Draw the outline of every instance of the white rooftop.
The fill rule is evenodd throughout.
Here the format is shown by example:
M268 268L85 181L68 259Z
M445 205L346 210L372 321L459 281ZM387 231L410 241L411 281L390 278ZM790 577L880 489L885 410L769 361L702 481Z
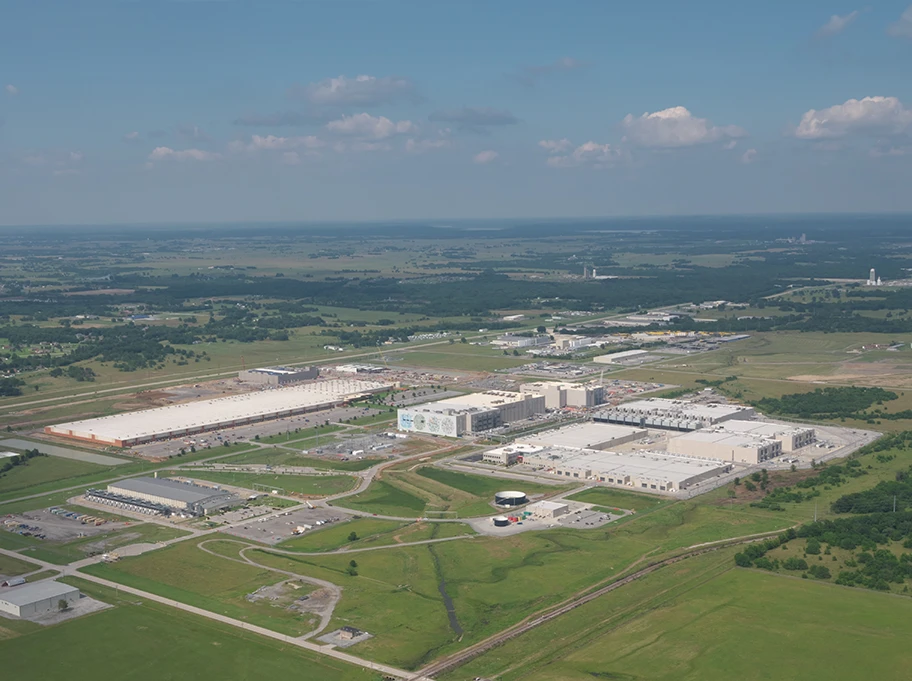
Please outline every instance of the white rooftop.
M612 474L616 476L625 476L681 481L723 466L722 462L715 460L689 458L671 455L664 452L643 451L626 453L594 450L570 450L553 448L537 455L537 459L548 457L551 465L590 469L593 475Z
M637 435L644 437L648 434L648 430L628 426L587 422L567 426L562 428L546 431L522 438L523 443L542 447L557 446L575 449L600 448L608 445L613 441Z
M93 435L110 440L126 440L188 429L213 427L219 424L252 417L267 417L289 410L316 407L363 394L370 391L388 388L389 384L368 381L339 379L287 387L180 404L61 424L52 427L50 431L64 434L71 429L76 436L89 437Z
M749 434L738 434L715 429L713 430L698 430L678 435L675 439L709 443L723 444L727 446L750 448L767 445L774 441L765 437Z
M454 407L472 407L488 409L495 408L507 404L511 404L523 401L528 398L542 397L541 395L530 393L523 394L518 392L500 391L493 390L479 393L471 393L451 398L440 400L436 404Z
M742 434L749 434L764 437L773 438L784 435L789 435L810 430L810 426L800 426L757 421L737 420L733 419L719 423L712 428L719 430Z
M534 509L540 509L544 511L552 511L566 508L569 504L545 500L544 500L533 503L524 510L530 511Z
M698 418L717 418L742 412L754 413L752 408L735 405L712 403L705 404L662 398L648 398L619 404L614 408L615 410L678 414Z
M40 581L6 589L0 590L0 600L19 606L25 606L38 601L54 598L78 591L76 587L50 580Z

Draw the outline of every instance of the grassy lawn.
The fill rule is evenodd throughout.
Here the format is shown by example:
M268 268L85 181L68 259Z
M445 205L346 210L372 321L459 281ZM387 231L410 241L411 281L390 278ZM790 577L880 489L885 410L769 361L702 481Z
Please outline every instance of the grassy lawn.
M343 428L337 425L324 426L309 428L297 428L293 431L259 438L258 442L270 444L280 444L299 441L319 436L328 435Z
M12 679L40 679L44 681L86 681L97 678L100 663L111 678L135 681L170 681L211 677L220 679L309 678L324 681L378 681L380 675L324 656L255 635L159 604L130 597L117 597L113 591L81 580L73 580L83 591L117 607L51 627L23 627L16 638L0 637L0 651L5 677Z
M286 576L269 570L211 555L198 548L201 539L183 542L139 556L126 558L111 564L96 564L83 568L85 572L127 585L297 637L313 629L314 615L287 610L264 601L250 602L245 597L262 586L274 584L286 580Z
M23 574L37 570L41 566L4 554L0 554L0 575L7 577L11 577Z
M247 453L226 458L223 462L234 464L258 463L276 466L293 466L310 467L318 469L346 471L357 471L364 470L385 460L381 458L366 458L344 461L330 457L314 457L303 455L297 452L281 448L260 448Z
M420 516L426 508L425 500L416 496L385 481L375 479L366 491L342 500L337 504L357 511L402 517L409 517Z
M287 492L311 496L326 496L343 492L354 487L356 480L352 476L342 475L316 475L312 476L296 475L252 474L244 473L213 471L182 470L169 472L170 475L185 475L192 478L250 489L255 484L270 486L283 489Z
M596 678L711 681L777 679L783 681L847 681L862 678L900 679L907 678L912 652L900 642L912 635L912 599L841 588L806 580L784 578L740 570L730 570L673 601L668 601L612 631L608 631L534 673L508 674L501 679L580 681Z
M622 490L598 487L585 490L567 497L569 499L614 508L618 508L640 512L653 510L670 503L670 499L654 496L639 494Z
M107 478L116 476L119 472L113 472L111 467L58 457L43 456L30 459L25 463L15 467L0 476L0 493L14 492L33 493L32 489L45 484L63 480L68 480L71 485L79 484L79 477L105 474Z

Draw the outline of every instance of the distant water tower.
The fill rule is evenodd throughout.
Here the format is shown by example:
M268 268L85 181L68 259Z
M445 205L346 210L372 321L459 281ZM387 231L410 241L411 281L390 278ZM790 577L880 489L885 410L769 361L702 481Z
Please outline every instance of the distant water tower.
M877 286L877 279L875 269L871 267L870 271L869 276L867 283L870 286Z

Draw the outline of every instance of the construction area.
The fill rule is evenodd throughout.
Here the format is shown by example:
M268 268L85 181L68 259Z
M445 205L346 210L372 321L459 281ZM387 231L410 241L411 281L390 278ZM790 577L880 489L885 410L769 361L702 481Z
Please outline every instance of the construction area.
M225 428L311 412L344 405L350 402L392 388L390 384L362 380L337 379L316 382L303 385L270 389L207 400L183 403L44 427L44 433L70 439L120 447L128 447L143 443L180 437Z

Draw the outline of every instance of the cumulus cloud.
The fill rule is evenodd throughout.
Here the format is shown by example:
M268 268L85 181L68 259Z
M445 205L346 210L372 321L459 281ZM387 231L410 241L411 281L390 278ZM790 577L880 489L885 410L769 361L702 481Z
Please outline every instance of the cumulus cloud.
M138 131L132 131L127 133L122 136L122 140L125 142L135 142L139 141L141 136Z
M11 96L15 96L19 94L19 88L12 84L7 84L4 89L7 94Z
M380 140L388 138L398 134L409 134L417 131L417 126L410 121L406 120L395 122L383 116L375 117L365 113L348 116L343 115L340 119L329 122L326 126L327 130L335 134Z
M451 124L461 130L476 132L487 132L490 128L514 125L520 121L512 113L506 110L500 110L488 107L464 107L460 109L434 112L429 115L429 120L433 122L441 122Z
M559 140L542 140L538 142L538 145L550 153L561 153L571 148L573 143L568 139L564 138Z
M857 132L870 132L882 134L894 134L902 132L912 124L912 110L906 109L897 97L872 96L861 99L850 99L843 103L820 110L811 109L804 113L799 124L794 131L795 137L811 140L842 137Z
M741 163L746 164L751 164L756 158L757 154L757 150L753 148L749 148L743 153L740 158Z
M559 168L582 167L602 168L610 166L625 156L625 153L609 144L600 144L593 141L589 141L572 149L571 153L563 154L573 146L567 139L556 141L546 141L539 142L539 146L549 151L550 155L547 161L548 166Z
M324 111L311 110L309 111L288 111L269 114L249 114L235 119L232 124L240 126L263 127L299 127L325 123L333 117Z
M524 85L531 87L535 85L544 77L551 75L577 70L586 66L583 62L570 57L562 57L554 62L544 65L529 65L521 67L512 77Z
M415 85L408 79L394 76L378 77L367 75L359 75L353 78L341 75L335 78L331 78L304 86L293 86L288 93L292 96L302 97L316 105L331 106L367 106L385 104L406 99L414 99L416 96Z
M47 168L54 175L71 175L78 174L85 158L84 152L72 150L59 150L51 150L31 151L20 158L23 163L34 168Z
M252 135L249 143L234 143L229 147L234 151L248 151L252 152L263 151L289 151L298 149L313 150L321 148L325 145L317 136L282 137L271 135L264 136Z
M485 150L476 154L473 158L473 162L476 164L483 165L492 163L499 157L498 153L492 150Z
M158 146L150 153L148 157L150 161L163 161L167 160L184 161L210 161L222 158L220 154L195 148L180 150L176 150L172 148L163 146Z
M834 36L842 32L857 19L860 13L858 10L856 10L844 15L832 15L825 24L818 29L816 35L821 38Z
M740 138L746 136L746 132L738 126L715 126L708 119L694 117L689 110L682 106L678 106L652 113L644 113L638 117L628 114L621 123L626 133L625 140L640 146L656 148L676 148L693 146L722 140Z
M887 29L888 34L895 37L908 38L912 39L912 4L905 10L897 21L889 25Z
M451 146L452 142L446 138L428 139L423 139L409 138L405 144L405 149L407 153L418 154L434 150L447 148Z

